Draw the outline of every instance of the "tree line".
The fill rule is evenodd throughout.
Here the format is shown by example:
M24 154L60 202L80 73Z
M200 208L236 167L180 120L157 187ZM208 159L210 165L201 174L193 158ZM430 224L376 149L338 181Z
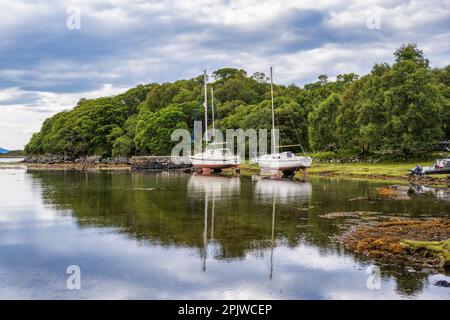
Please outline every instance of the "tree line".
M301 144L306 151L330 151L345 154L359 155L399 153L409 156L416 151L429 147L438 141L450 139L450 66L433 69L421 50L414 44L405 44L394 52L395 60L392 65L385 63L375 64L369 74L360 77L353 73L339 75L332 81L325 75L320 75L317 81L301 87L294 85L274 85L276 126L280 129L281 144ZM175 143L170 140L171 132L177 128L192 129L194 120L203 120L202 92L203 77L199 76L188 80L181 80L170 83L140 85L116 96L93 99L81 99L73 109L58 113L44 121L41 130L34 134L24 150L31 155L54 154L72 157L99 155L103 157L141 155L168 155ZM214 87L217 126L221 129L231 128L254 129L271 129L271 114L270 85L265 74L259 71L250 76L243 69L223 68L214 72L209 85Z

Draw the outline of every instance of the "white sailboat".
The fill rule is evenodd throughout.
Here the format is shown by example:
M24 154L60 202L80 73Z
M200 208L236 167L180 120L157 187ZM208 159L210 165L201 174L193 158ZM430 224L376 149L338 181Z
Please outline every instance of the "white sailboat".
M212 142L207 145L205 151L191 156L191 160L193 167L205 174L209 174L213 172L220 172L224 169L231 168L239 169L240 161L240 157L232 153L230 149L226 147L226 143L222 143ZM205 119L205 140L208 144L208 115L207 111L208 107L207 100L207 75L205 69L204 74L204 89L205 95L204 99ZM212 92L212 109L213 129L215 129L214 118L214 102L213 89Z
M275 175L281 172L285 175L292 176L298 169L305 169L311 166L312 161L312 157L302 156L296 156L293 152L289 151L284 151L286 152L275 153L263 155L252 160L252 162L257 163L261 169L261 173L265 174L267 173ZM272 136L275 129L275 115L274 108L273 85L272 66L270 69L271 90L272 112ZM275 150L275 146L273 146L271 150Z

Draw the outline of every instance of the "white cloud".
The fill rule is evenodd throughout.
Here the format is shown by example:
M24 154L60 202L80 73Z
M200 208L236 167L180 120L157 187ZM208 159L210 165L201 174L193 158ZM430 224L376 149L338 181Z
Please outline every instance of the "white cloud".
M344 28L355 28L366 29L366 20L371 16L375 14L380 14L381 28L390 29L391 32L412 31L410 30L420 31L424 27L448 21L450 18L450 4L448 1L436 0L427 1L421 0L413 1L374 1L354 2L348 6L336 8L331 11L326 23L328 27L337 29Z
M250 74L256 71L265 71L273 64L277 83L294 83L303 84L312 81L325 72L332 78L341 73L355 72L361 74L368 72L375 62L392 62L394 50L405 42L416 42L435 67L449 64L449 34L450 2L440 0L415 0L411 1L373 0L368 1L320 0L242 0L224 1L200 0L196 1L168 0L164 1L122 0L67 0L56 3L44 0L32 2L16 0L4 0L0 14L0 81L1 95L14 95L9 104L3 101L1 107L6 119L0 123L0 131L8 136L0 140L0 147L19 148L29 139L31 132L39 128L44 117L71 106L81 97L96 96L101 93L97 88L111 84L113 88L131 87L141 83L170 81L196 76L205 68L212 71L220 67L231 66L246 69ZM81 9L81 30L68 31L65 26L68 5L78 5ZM381 15L381 30L367 30L366 21L374 8L378 8Z
M22 149L33 133L38 131L43 121L48 117L60 111L69 109L76 105L80 98L94 98L113 95L126 91L127 87L116 87L110 84L105 84L100 89L88 92L66 93L60 93L33 91L27 91L14 87L0 90L0 107L2 116L0 119L0 146L4 146L13 149ZM22 103L3 104L11 99L24 100L28 102Z

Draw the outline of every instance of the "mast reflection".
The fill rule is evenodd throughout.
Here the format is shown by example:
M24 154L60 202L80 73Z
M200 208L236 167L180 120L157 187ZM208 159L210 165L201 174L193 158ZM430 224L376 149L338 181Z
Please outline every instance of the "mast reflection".
M310 201L312 193L312 185L307 182L297 182L290 179L276 180L269 179L258 176L253 176L252 180L256 182L254 188L256 197L259 201L272 202L272 216L271 239L270 266L269 277L271 281L273 277L273 261L274 249L276 244L275 237L276 209L276 204L282 204L287 205L300 202L305 203Z
M197 175L193 174L189 179L188 184L188 191L189 197L199 198L203 198L204 204L204 217L203 240L203 246L200 253L202 261L202 270L206 272L206 262L208 254L209 244L214 244L214 221L216 205L215 205L217 200L228 198L240 192L240 179L235 177L215 176ZM211 201L211 216L210 237L208 240L208 221L209 211L208 206Z

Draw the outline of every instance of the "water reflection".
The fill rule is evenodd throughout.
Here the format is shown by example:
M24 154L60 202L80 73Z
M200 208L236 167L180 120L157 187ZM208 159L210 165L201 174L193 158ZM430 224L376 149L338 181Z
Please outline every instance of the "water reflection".
M272 204L272 216L271 237L270 260L270 269L269 278L273 279L273 259L274 249L276 245L275 237L276 207L277 203L288 204L292 204L297 202L304 203L309 203L312 192L312 187L310 183L304 182L298 182L288 179L276 180L254 175L251 180L256 182L254 187L256 199L265 202L270 201Z
M414 196L433 196L440 200L443 200L450 201L450 188L438 187L430 187L418 184L411 184L408 190L408 194Z
M388 198L399 200L410 200L414 199L419 200L424 200L426 201L435 199L440 200L450 201L450 188L446 187L433 187L419 184L415 183L411 183L409 186L405 185L395 185L379 188L379 192L381 196Z
M1 164L16 163L22 162L26 159L23 157L8 157L4 158L0 158L0 164Z
M204 202L204 213L203 236L203 246L201 252L202 266L202 270L206 272L206 262L208 254L209 244L211 243L215 248L214 243L215 205L217 200L228 198L240 192L240 179L235 177L228 177L217 175L207 175L193 174L188 181L188 197L202 197ZM211 201L211 216L210 235L208 238L208 221L209 211L208 206Z
M352 298L444 297L445 288L434 287L429 276L398 270L383 274L381 292L372 292L366 288L366 263L351 255L337 250L330 238L341 233L346 219L324 219L319 216L329 212L365 210L414 215L441 216L450 214L449 201L427 202L414 198L410 201L372 201L379 184L365 182L310 179L311 183L196 176L178 173L134 173L30 172L0 171L1 178L0 191L7 199L0 203L0 283L6 284L0 290L0 297L58 297L213 298ZM78 262L92 281L84 283L82 292L76 293L53 288L52 283L65 283L65 265Z
M252 179L255 183L255 194L257 200L264 201L275 199L277 202L285 204L302 203L307 203L310 201L312 194L312 187L311 183L305 182L299 182L288 179L276 180L269 179L258 176L253 176Z
M198 196L202 197L205 196L209 196L209 198L220 199L228 198L240 193L241 181L238 177L228 177L217 175L218 176L210 175L212 176L194 174L189 177L188 182L188 190L189 196Z

